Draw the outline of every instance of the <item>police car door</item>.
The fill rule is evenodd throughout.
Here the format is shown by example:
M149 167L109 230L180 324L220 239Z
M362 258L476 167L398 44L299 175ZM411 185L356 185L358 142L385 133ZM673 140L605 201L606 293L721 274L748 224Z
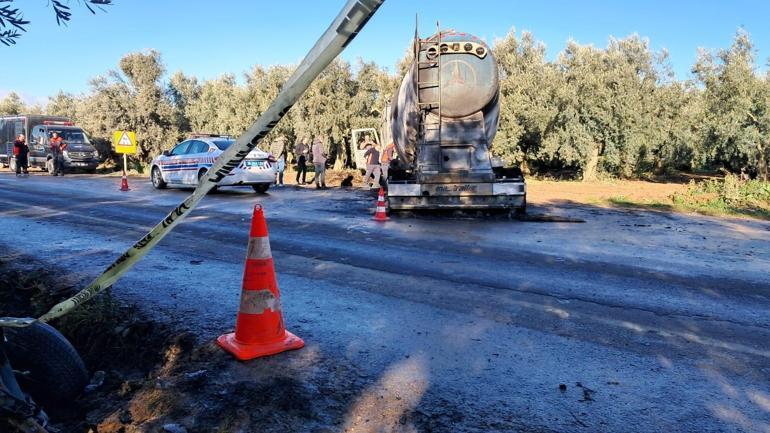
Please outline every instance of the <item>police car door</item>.
M193 140L187 152L185 162L189 164L189 169L182 172L183 179L182 182L189 185L197 185L198 181L198 175L201 171L201 169L208 169L204 160L208 155L209 145L203 141L197 140Z
M169 156L164 158L162 169L168 183L182 183L182 173L184 173L185 165L182 163L193 140L188 140L179 144L171 151Z

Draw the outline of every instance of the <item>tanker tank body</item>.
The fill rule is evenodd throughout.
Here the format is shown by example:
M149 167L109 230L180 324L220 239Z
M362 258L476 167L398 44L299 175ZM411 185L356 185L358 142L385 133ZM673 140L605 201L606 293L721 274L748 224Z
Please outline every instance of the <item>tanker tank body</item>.
M390 168L392 175L387 185L390 209L505 209L517 214L524 214L526 206L526 185L520 169L492 165L496 160L489 153L496 132L499 116L499 80L497 64L488 46L474 35L449 31L440 31L426 39L414 38L414 59L391 104L389 123L398 155L398 166Z

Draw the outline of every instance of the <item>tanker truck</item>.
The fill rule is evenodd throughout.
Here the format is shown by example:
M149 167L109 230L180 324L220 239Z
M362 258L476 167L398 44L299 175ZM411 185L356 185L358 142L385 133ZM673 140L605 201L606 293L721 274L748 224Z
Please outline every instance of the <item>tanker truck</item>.
M414 43L414 58L391 103L388 121L398 157L392 164L388 184L388 201L391 210L426 209L501 209L522 216L526 210L526 186L521 170L517 167L503 167L501 161L490 154L499 119L499 79L497 63L489 47L480 39L471 34L437 30L435 34L426 39L421 39L416 31Z

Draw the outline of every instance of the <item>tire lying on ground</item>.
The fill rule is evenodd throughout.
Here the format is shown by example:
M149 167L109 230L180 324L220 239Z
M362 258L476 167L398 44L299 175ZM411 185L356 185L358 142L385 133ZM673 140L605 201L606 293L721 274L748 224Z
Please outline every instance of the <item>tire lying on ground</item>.
M88 382L88 374L82 359L68 340L55 329L47 324L37 322L30 326L19 328L6 328L4 332L7 340L7 354L14 370L29 373L16 376L23 390L31 395L34 400L44 406L54 404L69 404L82 393Z

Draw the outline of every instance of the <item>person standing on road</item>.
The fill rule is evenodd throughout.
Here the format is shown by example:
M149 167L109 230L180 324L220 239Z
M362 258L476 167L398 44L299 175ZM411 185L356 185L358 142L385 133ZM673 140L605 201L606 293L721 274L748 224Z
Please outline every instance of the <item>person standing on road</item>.
M374 178L373 187L379 187L380 173L380 154L375 144L371 144L363 155L366 160L366 172L363 179L363 187L369 187L369 179L373 174Z
M388 173L391 161L392 161L395 148L395 144L392 142L386 146L383 151L380 159L382 176L385 180L386 184L388 180Z
M53 176L64 176L64 160L63 153L66 149L67 145L59 135L57 132L53 132L51 138L49 142L52 156L53 160L54 169Z
M315 174L316 189L327 189L325 182L325 167L327 154L321 136L317 136L314 141L312 149Z
M16 176L21 176L23 171L23 175L28 176L28 160L29 148L26 142L26 138L24 134L19 134L17 138L14 142L13 153L15 158L16 172Z
M303 138L302 140L297 142L295 145L294 153L297 160L297 169L296 182L298 185L302 185L306 184L307 165L308 149L307 143L307 138ZM302 181L300 183L300 176Z
M284 175L286 160L286 149L282 150L277 159L276 166L277 182L277 186L284 186Z

